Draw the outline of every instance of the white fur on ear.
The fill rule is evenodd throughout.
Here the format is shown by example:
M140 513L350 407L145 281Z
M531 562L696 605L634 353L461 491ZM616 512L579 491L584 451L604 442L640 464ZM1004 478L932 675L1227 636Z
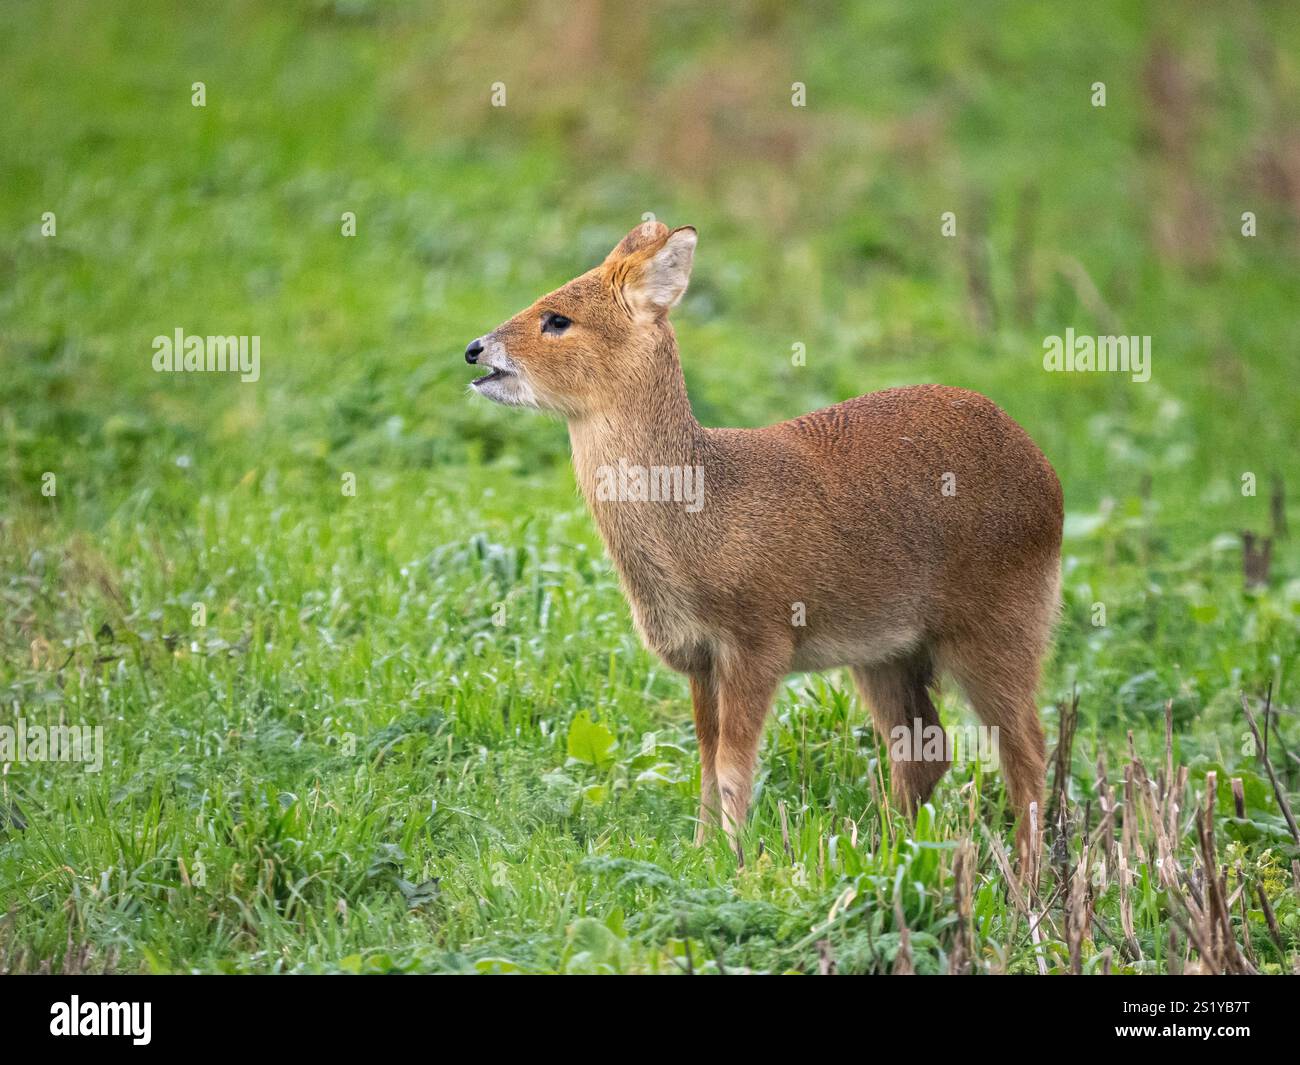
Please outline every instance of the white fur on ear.
M663 247L642 267L634 283L635 297L650 312L664 312L676 305L685 294L689 281L697 239L697 232L689 226L671 232Z

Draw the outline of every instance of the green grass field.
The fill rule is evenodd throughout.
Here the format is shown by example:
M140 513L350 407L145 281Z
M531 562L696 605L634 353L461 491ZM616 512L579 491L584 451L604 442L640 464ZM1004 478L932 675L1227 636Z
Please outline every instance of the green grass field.
M354 0L216 4L203 16L163 2L29 3L0 9L0 724L102 726L103 769L10 756L0 768L0 970L167 972L1179 971L1200 968L1292 972L1300 962L1299 853L1242 710L1243 692L1258 720L1271 691L1268 757L1293 807L1300 807L1300 402L1300 16L1282 4L887 4L742 2L727 10L674 2L442 5ZM888 761L845 674L791 678L777 697L741 870L722 839L692 847L698 771L687 685L644 650L572 477L563 425L469 396L464 344L598 260L646 213L701 231L691 290L674 318L696 414L705 425L760 425L881 387L935 381L983 391L1025 426L1057 468L1067 497L1063 617L1040 697L1052 747L1077 692L1077 726L1037 888L1016 888L999 863L1013 831L998 775L955 768L914 825L886 803ZM1065 332L1151 336L1151 378L1043 371L1043 340ZM260 378L154 371L152 340L184 332L260 336ZM1274 538L1267 582L1244 588L1242 532ZM945 722L970 721L964 702L945 693ZM1211 877L1199 828L1212 810Z

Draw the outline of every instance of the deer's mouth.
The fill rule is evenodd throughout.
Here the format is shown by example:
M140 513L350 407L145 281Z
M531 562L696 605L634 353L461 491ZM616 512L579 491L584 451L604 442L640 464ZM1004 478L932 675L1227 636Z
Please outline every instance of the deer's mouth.
M489 382L500 380L514 375L510 372L502 369L494 368L489 373L472 381L472 386L480 386Z
M489 346L485 357L480 359L477 364L478 370L487 371L485 375L473 380L470 385L471 391L488 399L507 406L536 407L537 403L525 372L512 361L499 342L493 342Z

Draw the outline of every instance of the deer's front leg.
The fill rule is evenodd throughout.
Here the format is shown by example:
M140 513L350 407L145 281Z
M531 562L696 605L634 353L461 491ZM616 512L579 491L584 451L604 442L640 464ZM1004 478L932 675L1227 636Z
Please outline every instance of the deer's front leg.
M765 722L775 690L783 671L757 655L732 661L720 672L718 693L719 715L719 735L715 761L723 824L740 863L745 864L740 834L749 810L758 753Z
M718 823L719 801L716 762L719 728L717 686L713 673L709 672L690 675L690 686L701 765L701 798L695 840L696 847L704 843L710 829Z

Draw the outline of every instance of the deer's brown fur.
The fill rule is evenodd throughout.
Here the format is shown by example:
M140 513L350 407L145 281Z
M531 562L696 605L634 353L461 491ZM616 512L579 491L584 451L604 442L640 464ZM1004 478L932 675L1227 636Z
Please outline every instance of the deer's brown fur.
M628 234L603 264L543 298L478 341L481 364L494 370L476 389L499 402L556 411L567 419L577 477L622 581L637 628L649 647L690 681L701 760L700 835L719 818L735 843L747 812L763 726L779 682L790 672L848 666L884 737L896 726L939 724L929 692L939 672L955 678L986 725L997 726L1007 790L1021 821L1020 849L1029 846L1027 810L1042 797L1046 751L1034 695L1057 609L1062 491L1050 464L1021 427L981 394L930 384L873 393L761 429L703 428L691 414L668 312L686 290L696 240L694 230L647 223ZM643 467L691 467L703 470L703 506L693 512L680 502L632 502L603 498L597 487L601 469L621 462ZM948 762L899 761L891 766L893 791L909 812L926 801ZM542 330L553 314L572 320L562 333Z

